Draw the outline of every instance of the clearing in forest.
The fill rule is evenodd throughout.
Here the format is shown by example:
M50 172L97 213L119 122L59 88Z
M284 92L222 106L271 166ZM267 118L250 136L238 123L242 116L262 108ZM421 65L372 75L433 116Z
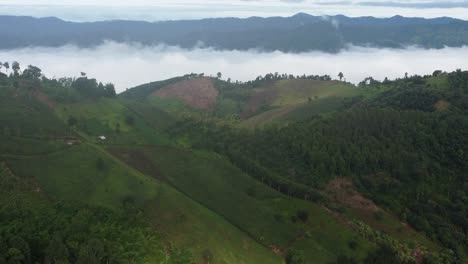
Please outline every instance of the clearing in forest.
M184 102L185 104L194 108L211 111L215 109L216 103L216 99L219 93L215 87L211 78L205 77L199 78L194 78L182 81L169 85L154 92L153 95L163 98L174 99L178 99Z

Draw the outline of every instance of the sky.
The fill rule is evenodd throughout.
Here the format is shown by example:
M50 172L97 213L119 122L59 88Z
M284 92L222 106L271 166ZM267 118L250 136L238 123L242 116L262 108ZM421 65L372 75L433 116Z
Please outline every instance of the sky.
M259 75L277 72L298 75L306 74L321 75L327 74L335 78L340 71L344 73L347 81L357 83L370 76L382 80L386 77L392 79L404 76L405 72L411 75L416 74L422 75L431 73L435 70L453 71L459 68L468 69L468 47L458 48L446 48L438 50L427 50L415 48L399 49L381 49L353 47L338 54L331 54L319 52L312 52L296 54L277 52L270 53L254 51L218 51L210 49L198 49L186 50L174 47L158 46L154 47L114 43L110 42L93 49L82 49L72 46L68 46L57 48L29 48L13 50L0 51L0 57L6 61L18 60L24 67L29 64L35 65L41 68L47 77L78 77L80 72L84 72L104 83L113 82L119 92L143 83L171 78L193 72L214 76L218 71L223 72L223 78L244 81L255 79Z
M55 16L65 20L74 21L91 21L119 19L154 21L165 20L190 19L197 19L211 17L289 16L301 12L317 15L331 15L342 14L355 17L362 16L390 17L396 15L431 18L432 17L448 16L468 20L468 0L342 0L197 0L103 0L97 1L81 0L0 0L0 15L23 15L39 17Z

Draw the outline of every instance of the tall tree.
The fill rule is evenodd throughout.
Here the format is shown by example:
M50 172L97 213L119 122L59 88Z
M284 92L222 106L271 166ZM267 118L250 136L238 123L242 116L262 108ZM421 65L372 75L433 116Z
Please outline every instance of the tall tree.
M5 66L5 71L7 74L10 67L9 63L8 62L4 62L3 65L4 68Z
M42 76L42 70L39 68L35 66L29 65L24 71L22 75L26 78L31 79L37 80L38 79Z
M342 78L343 80L344 74L342 72L339 72L338 76L341 82Z
M20 64L16 61L15 60L12 64L12 70L13 70L15 75L18 75L20 70Z

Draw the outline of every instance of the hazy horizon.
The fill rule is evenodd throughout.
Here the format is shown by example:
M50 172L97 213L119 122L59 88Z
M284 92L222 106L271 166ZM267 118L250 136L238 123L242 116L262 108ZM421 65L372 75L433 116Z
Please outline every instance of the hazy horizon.
M300 0L228 0L220 1L206 0L197 2L185 0L160 0L156 1L138 0L132 2L103 0L96 5L95 1L87 0L80 1L76 0L59 1L47 0L19 0L15 2L0 0L0 15L9 15L43 17L56 17L70 21L83 21L81 22L121 19L151 21L210 18L221 17L237 17L242 18L254 16L266 17L273 16L290 16L300 12L304 12L314 15L336 15L341 14L353 17L365 16L388 17L399 15L410 17L420 17L431 18L445 16L468 20L468 1L449 1L433 0L419 1L415 0L403 1L392 1L380 0L366 1L362 0L342 1Z
M208 48L201 48L188 50L175 47L159 46L148 47L135 44L122 44L109 42L92 49L84 49L69 45L58 48L26 48L0 51L0 61L19 61L23 69L30 64L40 67L48 78L77 77L82 72L86 72L89 76L104 82L111 82L115 84L117 91L121 92L128 88L144 83L166 79L194 72L215 76L218 71L223 72L223 79L231 78L232 80L246 81L254 79L259 75L277 72L298 75L322 75L327 74L335 78L339 71L344 73L347 81L357 83L370 76L382 81L386 76L390 79L403 77L406 71L410 75L416 74L421 75L430 74L435 70L452 71L459 68L468 69L468 47L436 49L422 49L414 47L409 47L405 49L391 49L352 47L337 54L319 52L309 52L296 54L280 52L264 52L256 50L244 51L221 51Z

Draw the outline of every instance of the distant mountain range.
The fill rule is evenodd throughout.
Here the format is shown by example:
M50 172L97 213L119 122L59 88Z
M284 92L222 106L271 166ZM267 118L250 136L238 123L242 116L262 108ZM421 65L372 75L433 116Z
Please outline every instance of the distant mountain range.
M468 21L445 17L430 19L395 16L390 18L363 17L353 18L340 15L334 16L316 16L300 13L290 17L271 17L267 18L253 17L244 19L236 18L225 18L155 22L129 21L122 20L80 23L69 22L54 18L42 18L7 16L0 16L0 49L9 49L33 46L52 47L73 44L83 47L94 47L107 40L118 42L133 42L145 45L156 45L160 44L178 46L183 48L208 47L223 50L238 50L259 49L267 51L277 50L287 52L321 51L330 52L337 52L350 45L371 47L402 48L413 45L428 48L459 47L468 44Z

